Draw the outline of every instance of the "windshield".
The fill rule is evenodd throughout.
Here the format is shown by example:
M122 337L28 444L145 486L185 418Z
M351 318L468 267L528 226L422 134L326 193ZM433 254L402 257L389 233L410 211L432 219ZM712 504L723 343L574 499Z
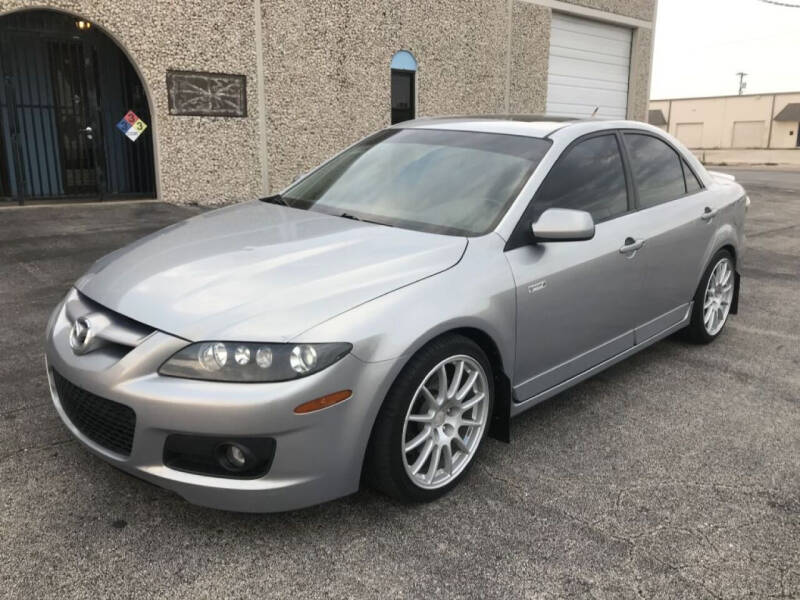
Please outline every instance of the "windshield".
M461 235L479 235L490 231L499 221L550 146L550 141L531 137L499 134L419 129L388 129L373 135L345 151L288 189L282 196L289 206L424 231Z

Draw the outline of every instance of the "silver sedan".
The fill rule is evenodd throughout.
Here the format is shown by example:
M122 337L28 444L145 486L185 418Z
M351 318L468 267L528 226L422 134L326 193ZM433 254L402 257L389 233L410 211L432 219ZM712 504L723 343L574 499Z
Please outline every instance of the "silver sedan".
M423 119L385 129L356 143L274 196L206 213L160 231L97 261L56 308L47 327L46 360L53 402L66 427L91 451L118 468L172 490L194 503L230 510L264 512L301 508L355 492L362 480L403 501L430 501L452 489L466 474L486 435L508 441L508 419L680 329L688 341L709 343L721 334L729 314L736 312L747 196L732 177L708 172L680 143L656 128L637 122L480 117Z

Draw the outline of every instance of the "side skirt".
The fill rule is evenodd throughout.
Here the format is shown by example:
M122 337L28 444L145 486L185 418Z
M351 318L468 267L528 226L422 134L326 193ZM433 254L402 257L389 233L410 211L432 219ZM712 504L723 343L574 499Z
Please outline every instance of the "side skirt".
M690 302L689 309L682 320L657 334L640 342L617 355L555 386L519 403L512 403L510 414L512 418L531 408L541 402L548 399L590 377L606 369L683 328L688 325L691 318L691 312L692 303Z

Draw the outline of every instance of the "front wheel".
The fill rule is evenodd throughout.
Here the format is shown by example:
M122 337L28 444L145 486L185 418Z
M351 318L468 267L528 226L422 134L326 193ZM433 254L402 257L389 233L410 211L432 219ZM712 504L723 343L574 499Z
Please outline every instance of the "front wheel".
M470 466L486 431L491 414L494 389L490 364L484 352L474 341L459 335L447 335L428 344L412 358L395 381L376 419L366 457L366 473L368 481L379 490L403 501L418 502L431 501L443 495L457 484Z
M695 294L691 321L686 331L688 339L696 343L705 344L709 343L718 337L722 331L729 315L733 300L735 283L735 266L733 256L726 250L721 250L714 255L707 268Z

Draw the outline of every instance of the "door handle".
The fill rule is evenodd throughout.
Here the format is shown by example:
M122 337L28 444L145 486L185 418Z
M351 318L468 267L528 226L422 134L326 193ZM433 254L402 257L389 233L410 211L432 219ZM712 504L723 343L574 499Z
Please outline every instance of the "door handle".
M631 237L625 239L625 243L619 250L620 253L625 254L629 254L634 253L640 249L645 245L646 240L642 239L637 240Z
M712 210L710 207L706 206L703 213L701 216L701 219L707 222L711 220L717 214L718 210Z

